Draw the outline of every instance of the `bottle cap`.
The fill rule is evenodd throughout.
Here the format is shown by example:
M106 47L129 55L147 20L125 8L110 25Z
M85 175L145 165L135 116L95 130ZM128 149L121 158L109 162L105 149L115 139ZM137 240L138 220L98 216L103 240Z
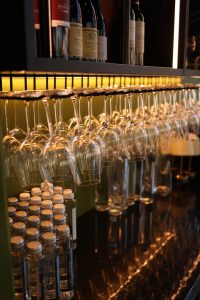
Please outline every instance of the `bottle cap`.
M48 191L49 191L49 189L53 191L53 184L49 182L42 182L41 185L41 189L43 192Z
M38 241L32 241L28 242L26 246L28 251L35 254L38 254L42 252L42 246L40 242Z
M35 215L33 214L38 215L40 212L40 206L36 205L32 205L30 206L29 207L29 213Z
M61 225L66 223L66 216L63 214L55 214L53 218L54 221L57 225Z
M65 189L63 193L64 198L66 199L70 199L74 198L74 194L71 189Z
M39 232L37 228L31 227L27 229L25 233L27 239L28 238L34 238L35 239L39 238Z
M26 228L25 224L22 222L17 222L13 223L13 226L12 227L15 232L24 232Z
M53 230L53 223L51 221L47 220L46 221L42 221L40 225L40 228L42 232L48 232Z
M55 204L53 207L53 213L58 214L56 213L60 214L64 214L65 212L65 206L62 204Z
M40 222L40 218L36 215L32 215L30 216L29 216L27 220L28 222L28 226L32 227L33 226L38 226Z
M52 195L47 191L46 191L42 193L42 199L45 200L51 200L52 199Z
M13 216L15 216L16 212L16 208L12 206L9 206L8 209L8 215L12 217Z
M24 201L20 201L22 202L19 202L18 206L19 210L28 210L29 204L29 202Z
M68 224L64 224L56 226L56 231L57 235L65 237L65 236L69 236L70 234L70 228Z
M53 214L52 210L46 209L45 209L41 211L41 218L46 219L51 218L52 219L53 218Z
M62 204L64 201L64 199L62 195L60 194L55 194L53 197L53 203L56 204Z
M30 199L30 204L33 205L40 205L41 203L41 197L36 195L37 196L32 196Z
M22 201L29 201L30 199L30 193L24 192L26 193L20 193L19 196L19 200Z
M23 237L19 236L12 236L10 240L11 244L12 247L19 248L24 246L24 241Z
M50 200L43 200L41 204L42 209L52 209L53 205L52 201Z
M10 197L6 200L8 201L8 205L11 206L17 206L18 204L18 198L14 197Z
M56 235L54 233L50 232L45 232L47 233L43 233L42 236L42 240L44 243L45 244L55 244L56 242Z
M41 196L42 194L42 192L40 188L39 187L35 187L31 189L31 195L34 196Z
M60 186L54 186L54 193L57 194L62 194L63 192L63 188Z
M27 220L27 213L24 211L17 211L15 215L15 219L18 221L22 221L22 222Z

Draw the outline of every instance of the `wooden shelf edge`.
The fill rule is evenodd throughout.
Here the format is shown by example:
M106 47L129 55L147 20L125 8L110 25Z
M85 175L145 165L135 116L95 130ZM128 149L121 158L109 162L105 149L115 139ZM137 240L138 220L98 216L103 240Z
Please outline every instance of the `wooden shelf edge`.
M102 75L137 76L183 76L183 69L175 69L168 67L144 66L135 66L124 64L106 63L102 63L83 61L73 61L61 59L37 58L32 63L28 64L26 70L34 72L42 72L59 73L59 72L67 74L77 74L82 75L86 74L93 75Z

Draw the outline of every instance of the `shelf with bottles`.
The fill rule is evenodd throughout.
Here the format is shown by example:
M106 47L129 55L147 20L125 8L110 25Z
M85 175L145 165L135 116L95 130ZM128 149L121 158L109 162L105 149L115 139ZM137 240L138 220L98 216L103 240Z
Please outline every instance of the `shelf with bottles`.
M187 41L186 58L186 68L189 69L194 70L200 70L200 19L200 1L191 0L189 1L188 2L188 26L186 34L187 34L186 41ZM187 72L186 70L186 73L192 73L192 71ZM195 72L194 74L198 72L196 71Z
M174 11L174 0L168 2L146 1L141 1L140 5L145 21L145 37L144 66L134 65L129 65L129 13L132 2L119 0L115 1L110 1L108 5L106 0L101 0L100 2L106 25L108 47L107 48L107 54L108 58L106 62L94 62L88 61L70 60L63 58L38 57L36 53L36 42L34 24L34 0L28 1L24 0L19 4L13 3L9 8L9 3L5 3L5 9L10 10L11 22L6 26L2 26L2 39L7 41L2 48L2 54L0 59L2 71L10 70L21 70L51 72L64 72L70 74L80 73L85 74L115 74L150 75L185 75L182 60L179 64L179 69L172 69L173 35L174 15L170 12ZM184 36L180 35L180 39L179 56L182 57L184 49ZM182 7L183 12L180 18L183 18L185 13L185 7ZM8 39L7 36L12 36L12 39ZM15 28L15 33L13 36L13 28ZM41 3L47 4L48 0ZM43 23L47 22L44 17ZM162 30L159 29L162 24Z

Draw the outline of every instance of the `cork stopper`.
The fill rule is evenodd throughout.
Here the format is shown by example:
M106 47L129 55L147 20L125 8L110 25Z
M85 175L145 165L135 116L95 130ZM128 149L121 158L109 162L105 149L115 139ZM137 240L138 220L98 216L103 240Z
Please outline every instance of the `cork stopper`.
M19 200L22 201L29 201L30 199L30 193L24 192L25 193L20 193L19 196Z
M64 225L60 225L56 226L56 233L58 236L65 237L67 236L67 238L70 234L70 228L68 224L62 224Z
M56 242L56 235L54 233L50 232L45 232L47 233L43 233L42 236L42 240L45 245L54 245Z
M55 194L53 198L53 204L63 204L64 203L64 199L62 195L60 194Z
M11 247L17 249L15 248L20 248L24 246L24 241L23 237L19 236L12 236L10 240L11 246Z
M63 193L64 198L67 199L73 199L74 198L74 194L71 189L65 189Z
M27 219L27 215L26 211L17 211L15 215L15 220L19 222L22 221L20 222L25 222Z
M29 213L32 215L39 215L40 213L40 206L36 205L33 205L29 206Z
M46 221L42 221L40 224L40 230L43 232L51 232L53 229L53 223L51 221L47 220Z
M64 214L65 212L65 206L62 204L55 204L53 207L53 213L56 214Z
M42 192L40 188L39 187L35 187L31 189L31 195L34 196L41 196L42 194Z
M42 251L42 244L38 241L31 241L29 242L28 242L26 246L28 251L30 252L28 253L35 254L40 254Z
M20 201L18 205L18 209L20 210L24 210L27 211L29 207L29 202L24 201Z
M10 197L7 199L8 205L8 206L12 206L16 207L18 204L18 198L14 197Z
M52 195L47 191L46 191L42 193L42 200L51 200L52 199Z
M63 188L60 186L54 186L54 193L57 194L62 194L63 192Z
M13 206L9 206L8 209L8 215L11 217L15 216L16 212L16 208Z
M45 209L41 211L41 218L44 219L53 219L53 214L52 210L46 209Z
M43 200L41 204L42 209L52 209L53 205L52 201L50 200Z
M41 205L41 197L36 195L37 196L32 196L30 199L30 204L33 205Z

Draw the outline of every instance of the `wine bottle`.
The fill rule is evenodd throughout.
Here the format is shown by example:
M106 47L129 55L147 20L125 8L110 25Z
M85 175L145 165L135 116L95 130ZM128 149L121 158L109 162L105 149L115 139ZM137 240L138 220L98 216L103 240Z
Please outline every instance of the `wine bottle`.
M43 57L52 57L52 52L51 33L51 11L50 6L51 8L50 1L51 0L39 0L39 14L40 34L40 56Z
M97 53L98 49L97 42L98 38L97 33L97 21L95 11L93 6L91 2L91 0L83 0L81 5L82 11L83 31L83 59L86 60L93 61L97 61Z
M99 62L103 62L107 61L107 38L105 21L100 4L99 0L92 0L92 3L94 7L97 19L97 23L98 39L98 60Z
M80 5L78 0L71 0L70 3L70 21L69 40L69 58L72 59L77 60L81 60L83 56L83 36L82 19L82 15Z
M145 30L145 26L144 17L140 10L139 4L139 0L135 0L134 3L133 9L135 14L135 64L138 65L143 65L144 51L144 44Z
M131 7L130 12L129 29L129 64L135 65L134 64L135 58L134 60L135 52L135 14L133 9Z
M63 57L67 59L68 59L68 39L70 23L70 1L68 0L52 0L51 3L51 16L52 38L52 53L53 57Z
M40 23L39 6L39 0L34 0L34 24L35 32L36 46L36 50L37 56L40 56L41 47L40 40Z

